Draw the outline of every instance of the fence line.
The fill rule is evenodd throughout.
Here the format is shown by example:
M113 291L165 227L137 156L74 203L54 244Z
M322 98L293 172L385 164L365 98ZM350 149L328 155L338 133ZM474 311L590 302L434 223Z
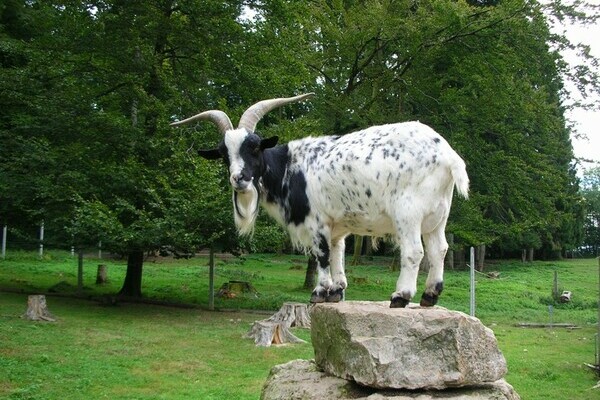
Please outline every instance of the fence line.
M39 258L43 258L45 250L52 249L61 249L65 250L70 247L67 245L62 245L59 243L48 242L46 236L46 227L43 221L39 226L35 235L21 233L11 236L11 243L16 243L16 248L22 250L32 250L37 249ZM1 251L0 255L1 259L6 259L7 251L9 227L7 224L2 226L1 233ZM102 247L102 243L100 240L97 245L98 254L98 258L102 260L103 254ZM71 244L70 248L71 256L75 257L75 246ZM87 245L85 249L89 249ZM12 239L16 236L16 239ZM21 232L17 230L16 232Z

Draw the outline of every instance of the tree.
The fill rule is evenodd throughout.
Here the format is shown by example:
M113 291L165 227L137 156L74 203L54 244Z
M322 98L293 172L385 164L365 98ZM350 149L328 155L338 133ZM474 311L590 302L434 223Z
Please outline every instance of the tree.
M584 255L597 256L600 254L600 167L594 167L585 171L582 178L581 193L584 199L585 209L584 234L581 249Z
M2 113L1 125L3 142L2 155L2 211L17 220L22 216L27 220L43 219L68 228L78 244L83 246L101 239L104 248L124 254L129 258L127 272L121 295L140 296L144 252L166 247L187 249L219 243L230 247L234 231L230 215L226 218L221 211L230 198L218 187L220 170L196 160L192 152L196 139L207 140L205 131L186 137L189 132L174 131L167 126L171 116L221 98L212 95L218 88L198 92L194 88L225 80L219 64L230 56L212 36L234 41L243 31L236 21L241 3L153 1L116 1L86 2L10 2L3 10L2 16L25 15L9 26L25 25L17 31L4 28L5 35L21 47L2 53L12 60L2 66L3 90L19 101ZM20 34L29 34L31 38L21 43L18 39Z
M184 147L190 148L190 141L181 139L173 146L173 139L178 134L168 127L166 116L191 101L196 107L206 101L180 85L200 86L198 80L209 88L208 77L212 75L218 83L217 65L229 56L211 39L236 40L243 32L235 21L240 12L240 3L202 2L151 1L115 1L96 11L94 26L100 29L92 39L96 43L94 56L105 72L94 83L104 96L98 99L97 107L114 118L120 129L111 132L114 139L125 136L128 143L122 153L114 153L110 162L103 157L102 178L111 177L110 181L100 180L103 184L94 186L93 196L82 196L78 210L105 208L113 218L110 243L127 254L128 260L127 274L120 295L140 296L144 252L166 246L189 248L226 242L233 236L232 222L220 212L227 197L217 186L220 181L206 164L194 174L185 173L196 163L185 151ZM199 77L193 72L200 69Z
M264 25L274 39L295 47L289 52L315 73L317 99L313 102L324 133L343 134L369 125L416 119L429 124L442 133L466 160L472 183L472 196L468 204L457 200L448 226L458 239L472 244L487 243L494 252L518 251L523 246L540 248L548 256L554 256L577 243L578 203L572 151L561 95L565 91L561 76L567 76L576 81L578 90L597 92L600 87L594 62L572 69L563 61L557 50L565 46L577 47L562 36L550 33L547 16L560 19L570 17L583 22L596 20L596 9L589 8L590 16L575 7L566 7L556 2L544 5L520 0L455 2L450 1L394 2L313 1L302 4L278 0L260 2Z
M260 43L250 36L252 28L240 18L243 2L198 1L132 1L110 0L89 2L66 1L24 2L11 1L0 7L2 22L2 88L7 107L0 111L0 125L3 142L1 154L1 213L11 217L15 224L45 220L51 225L64 226L67 237L72 235L79 247L102 240L103 248L128 256L127 272L121 295L140 296L144 255L148 251L168 248L189 251L201 246L231 249L240 245L232 221L230 199L222 167L198 160L194 154L198 148L211 146L219 139L210 126L192 130L176 130L167 126L173 119L197 112L198 108L220 108L234 116L254 100L293 91L288 85L274 94L270 78L280 76L282 86L292 74L283 75L264 68ZM290 115L270 116L264 122L267 127L281 118L294 117ZM295 132L289 123L278 130Z
M581 8L554 2L540 4L523 0L458 2L451 0L410 2L321 0L308 2L276 0L222 2L193 0L182 2L173 0L27 1L7 0L0 7L0 218L15 226L35 225L44 219L49 225L69 227L64 233L82 245L102 239L103 247L128 255L129 263L123 294L140 296L143 253L164 247L186 249L217 244L230 248L237 243L222 168L196 159L194 150L213 146L219 139L210 126L174 131L167 124L174 119L215 107L228 113L234 120L253 101L308 91L318 92L314 100L267 115L259 127L266 136L279 135L284 141L311 134L341 134L375 124L417 119L439 130L467 161L471 182L471 200L454 202L448 228L459 243L485 244L492 253L509 255L528 247L549 258L577 245L584 213L575 175L565 110L568 106L563 75L575 82L574 89L588 95L600 92L597 63L585 48L549 31L548 19L572 18L585 24L598 18L598 8ZM586 65L568 66L557 51L565 47L582 50ZM253 18L243 16L246 5L258 12Z

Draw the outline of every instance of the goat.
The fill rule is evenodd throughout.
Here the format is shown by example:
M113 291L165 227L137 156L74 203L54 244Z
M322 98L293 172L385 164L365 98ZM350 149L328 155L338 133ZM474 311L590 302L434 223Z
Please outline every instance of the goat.
M265 100L255 104L244 112L236 130L225 112L217 110L206 111L170 125L176 126L205 119L216 124L224 138L216 149L198 151L199 155L208 159L224 159L229 169L235 223L240 234L251 233L261 203L271 216L287 229L294 244L311 252L318 261L318 282L311 296L311 303L336 302L343 300L347 282L344 270L345 237L351 233L376 237L392 235L401 249L401 270L389 307L405 307L416 293L418 268L426 250L430 268L420 303L423 307L435 305L443 288L443 262L448 247L444 232L451 205L454 187L467 199L469 181L464 162L443 137L427 126L418 122L408 122L377 126L341 136L308 137L277 146L278 137L262 138L255 133L256 124L269 111L287 104L304 100L313 93L293 97Z

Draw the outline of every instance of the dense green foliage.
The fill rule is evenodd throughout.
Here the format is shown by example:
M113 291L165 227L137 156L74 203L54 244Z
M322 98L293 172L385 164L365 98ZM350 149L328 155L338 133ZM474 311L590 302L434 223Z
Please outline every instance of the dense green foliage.
M298 358L309 359L315 357L310 344L265 348L258 348L242 335L248 332L252 321L266 318L285 301L308 301L310 290L301 290L305 261L303 257L258 254L244 258L226 258L217 263L217 287L230 280L246 280L257 288L258 296L217 300L219 309L241 308L246 311L216 313L195 309L170 308L122 302L115 306L104 306L94 300L47 296L48 308L58 319L57 324L32 323L20 318L26 309L26 294L0 293L0 397L12 399L101 398L122 399L191 398L214 399L256 399L271 367ZM500 279L491 279L477 273L477 316L494 331L510 368L506 379L524 399L595 399L597 377L582 364L594 362L598 285L598 260L587 259L554 262L535 262L526 267L516 262L494 264L493 268L500 273ZM208 277L205 256L189 260L149 259L143 284L146 301L167 299L204 307L207 303ZM76 285L76 260L65 253L52 253L42 261L33 253L21 253L0 262L0 287L39 293L62 282L63 293ZM373 263L349 267L348 299L386 300L393 289L397 273L389 270L391 258L377 258ZM86 259L84 269L85 298L95 299L118 288L126 269L124 261ZM469 272L460 270L446 272L446 290L440 298L441 305L450 309L469 312ZM577 324L581 329L523 329L513 325L522 322L546 323L551 321ZM569 304L555 303L551 296L554 270L558 272L559 290L573 291L573 301ZM94 285L96 265L101 262L108 265L109 287ZM298 336L310 341L308 331L296 330ZM247 313L252 309L270 309L267 314ZM419 289L423 288L425 277L419 276ZM552 317L548 313L548 305L554 305Z
M584 237L580 251L587 256L600 256L600 167L595 167L585 172L582 181L582 193L584 198L586 214L584 225Z
M55 245L82 247L102 240L103 248L130 256L130 278L122 289L123 294L140 295L143 251L163 249L185 252L203 247L230 249L249 244L237 240L232 222L230 196L221 166L197 159L196 149L213 146L219 138L208 123L193 129L170 129L168 122L204 109L219 108L235 118L256 100L315 91L314 100L275 112L265 118L258 129L286 140L308 135L341 134L374 124L418 119L431 125L449 140L467 162L472 184L470 201L456 200L449 226L459 244L486 243L494 256L512 255L526 247L540 249L542 257L556 257L580 244L584 216L575 175L569 128L564 118L566 91L562 79L572 80L576 91L588 98L600 90L596 60L582 49L586 59L579 67L566 64L557 50L578 45L550 32L548 21L573 19L583 24L597 19L597 6L565 6L556 1L543 5L527 0L491 1L293 1L289 0L237 1L164 0L32 1L7 0L0 7L0 223L10 225L11 234L25 237L43 220ZM273 222L262 219L253 249L268 250L287 248L281 230L270 227Z

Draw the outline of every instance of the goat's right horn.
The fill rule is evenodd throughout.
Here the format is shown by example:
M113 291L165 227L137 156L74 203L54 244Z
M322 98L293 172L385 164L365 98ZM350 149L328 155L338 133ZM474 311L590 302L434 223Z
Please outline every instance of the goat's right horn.
M232 124L229 118L224 111L216 110L209 110L183 120L175 122L170 124L172 126L178 126L190 123L194 121L202 120L206 120L214 123L219 129L220 133L224 134L226 131L234 129Z
M292 103L301 101L309 97L315 96L314 92L287 98L278 98L261 101L253 105L246 110L241 117L237 128L244 128L250 132L254 132L257 124L263 116L273 109Z

